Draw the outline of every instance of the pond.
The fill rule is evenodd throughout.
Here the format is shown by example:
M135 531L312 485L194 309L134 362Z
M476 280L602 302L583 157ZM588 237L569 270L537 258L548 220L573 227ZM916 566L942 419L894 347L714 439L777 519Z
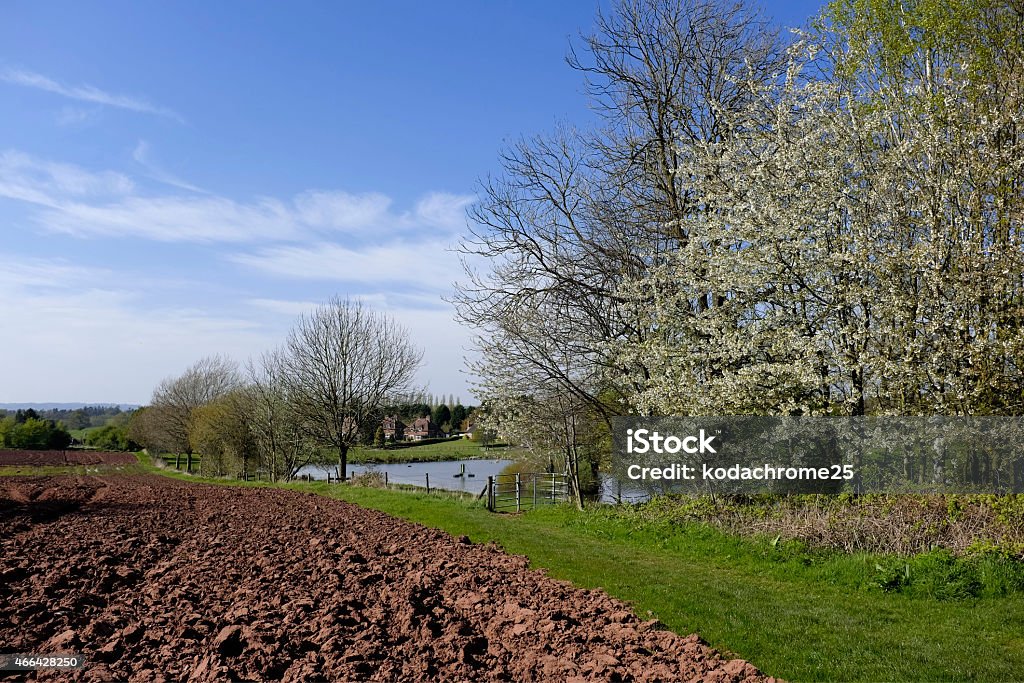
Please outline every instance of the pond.
M477 494L483 490L488 476L497 476L506 467L515 461L508 459L468 459L464 460L407 463L369 464L348 464L349 476L370 472L387 473L389 484L405 484L423 487L427 484L425 475L429 474L431 488ZM650 492L632 481L621 482L612 474L600 473L600 491L588 497L603 503L639 502L650 497ZM335 465L307 465L298 471L299 478L309 476L315 480L326 480L329 472L335 477ZM465 476L456 476L465 466Z
M428 473L431 488L474 493L479 493L484 489L488 476L496 476L513 461L508 459L468 459L461 460L411 463L366 464L348 464L349 476L370 472L387 473L389 484L406 484L424 487ZM299 470L298 475L303 478L308 475L317 480L326 480L329 472L335 477L335 465L307 465ZM464 476L456 476L464 472Z

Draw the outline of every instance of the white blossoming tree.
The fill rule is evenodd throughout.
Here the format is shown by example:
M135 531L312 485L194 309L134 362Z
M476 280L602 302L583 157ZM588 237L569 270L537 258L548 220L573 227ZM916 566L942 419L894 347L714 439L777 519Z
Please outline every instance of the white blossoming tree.
M710 412L865 414L869 412L961 414L1020 413L1022 270L1020 166L1023 151L1015 129L1022 112L1019 86L1006 84L1006 76L1020 66L1019 15L996 3L982 10L964 5L965 22L941 22L924 7L914 16L871 4L850 2L833 5L834 27L807 36L791 50L788 70L775 82L748 78L748 109L730 115L730 135L706 144L683 143L691 153L679 171L703 200L701 210L684 219L690 239L673 261L629 286L638 298L655 300L652 328L660 332L644 345L619 345L622 356L650 368L651 379L634 399L652 412L699 414ZM981 26L988 42L968 39Z

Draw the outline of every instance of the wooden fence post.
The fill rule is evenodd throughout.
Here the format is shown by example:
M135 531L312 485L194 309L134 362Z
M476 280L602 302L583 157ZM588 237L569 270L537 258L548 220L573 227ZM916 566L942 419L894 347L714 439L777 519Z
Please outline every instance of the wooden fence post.
M389 484L388 479L388 473L386 470L384 473L384 478L385 488L388 488Z
M429 474L430 473L425 473L426 485L426 491L429 495L430 492L429 475Z
M533 508L536 508L538 503L537 492L537 475L535 472L533 475Z
M521 511L521 480L520 473L516 472L515 489L516 509L517 513Z
M493 476L487 476L487 509L493 513L494 510Z

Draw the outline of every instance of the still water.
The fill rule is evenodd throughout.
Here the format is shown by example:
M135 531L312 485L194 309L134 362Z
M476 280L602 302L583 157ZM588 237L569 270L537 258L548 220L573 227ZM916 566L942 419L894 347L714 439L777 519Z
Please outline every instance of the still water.
M431 488L477 493L484 489L488 476L496 476L513 461L506 459L472 459L438 462L371 464L363 465L349 464L348 468L350 476L367 472L387 473L389 483L425 486L428 473ZM335 476L335 465L307 465L298 471L300 478L309 475L314 479L326 480L328 472ZM465 476L458 476L462 471L464 465Z
M620 481L614 474L601 472L599 476L599 491L594 494L591 499L610 504L623 503L638 503L651 499L652 491L631 480Z
M349 476L369 472L387 473L389 483L414 485L422 487L426 485L426 475L429 474L430 486L434 488L478 494L485 487L488 476L496 476L513 461L509 459L471 459L463 460L436 462L376 464L363 465L349 464ZM631 481L619 482L612 474L600 473L600 490L589 498L605 503L639 502L650 497L650 492ZM310 476L315 480L326 480L328 472L335 476L335 465L307 465L298 471L300 477ZM461 472L465 465L465 476L454 476Z

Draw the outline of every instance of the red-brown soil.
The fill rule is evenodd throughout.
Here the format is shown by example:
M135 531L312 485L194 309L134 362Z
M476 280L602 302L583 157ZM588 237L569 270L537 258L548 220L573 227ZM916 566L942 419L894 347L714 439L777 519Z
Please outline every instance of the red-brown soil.
M137 459L132 453L77 450L0 450L0 466L27 466L70 465L127 464L137 463Z
M769 681L746 661L725 659L694 636L681 637L637 618L628 606L599 591L579 589L529 569L527 559L346 503L284 490L219 487L185 483L157 476L116 477L0 477L0 652L44 653L83 652L88 663L84 671L28 674L39 679L163 681L270 680L675 681ZM25 674L0 673L0 681Z

